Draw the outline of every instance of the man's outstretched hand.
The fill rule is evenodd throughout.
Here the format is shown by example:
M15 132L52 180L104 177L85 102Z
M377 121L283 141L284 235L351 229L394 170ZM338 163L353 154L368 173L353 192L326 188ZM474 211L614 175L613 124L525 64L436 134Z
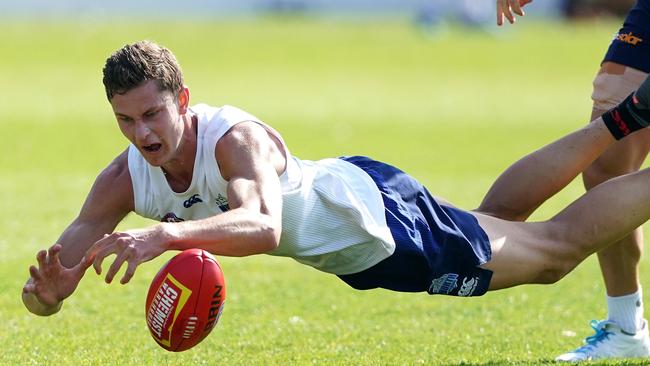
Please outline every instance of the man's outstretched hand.
M533 1L531 0L496 0L497 20L497 25L501 26L504 22L504 17L512 24L517 20L513 14L513 13L520 16L524 16L523 6Z
M71 295L77 287L86 270L93 263L84 258L75 266L71 268L67 268L62 265L59 258L59 254L62 248L60 244L55 244L47 250L43 250L39 251L36 257L38 263L38 267L33 265L29 267L30 278L23 288L23 301L28 309L32 312L38 315L49 315L57 312L60 307L63 300Z
M137 267L142 263L155 258L165 252L165 238L166 234L164 223L147 228L141 229L136 229L108 234L93 244L87 251L85 257L90 260L99 276L102 272L102 263L106 257L115 254L115 258L113 261L106 274L105 281L110 284L123 264L127 262L127 268L123 276L120 281L121 285L129 282L133 276Z

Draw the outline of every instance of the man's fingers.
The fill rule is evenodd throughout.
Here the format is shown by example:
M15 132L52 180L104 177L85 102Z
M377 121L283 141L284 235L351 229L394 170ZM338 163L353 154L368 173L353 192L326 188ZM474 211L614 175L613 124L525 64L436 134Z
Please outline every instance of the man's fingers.
M133 249L130 245L130 236L120 233L107 234L101 239L94 243L92 247L88 249L82 261L80 268L84 269L90 267L90 262L99 276L102 272L102 264L104 259L111 254L118 254L106 273L105 280L107 283L111 283L116 275L119 271L124 262L128 263L127 271L120 281L123 284L129 281L135 272L136 262L132 264L130 258L133 253Z
M62 248L60 244L54 244L53 246L48 249L48 253L47 254L48 258L47 262L50 263L58 263L59 261L59 254Z
M504 17L508 20L510 24L515 23L516 19L513 13L520 16L525 16L522 6L529 3L533 0L497 0L496 4L497 16L497 25L502 25L504 21Z
M106 283L111 283L114 277L117 273L124 262L127 258L127 255L125 251L121 251L123 252L119 253L107 272L105 279Z
M57 243L55 243L48 249L48 253L51 255L58 254L62 248L62 245Z
M104 258L110 255L115 253L114 249L112 247L108 247L103 249L97 253L94 257L93 264L95 271L98 275L100 275L102 271L102 265Z
M43 250L41 250L37 253L36 258L37 262L39 271L43 271L45 268L47 264L47 251Z
M40 250L37 254L36 258L38 263L44 265L46 261L47 255L47 251L43 250Z
M496 5L497 25L501 26L503 23L504 16L503 15L503 0L497 0Z
M101 267L101 266L103 259L96 256L94 261L93 262L93 267L97 275L100 275L102 270Z
M83 276L86 271L93 263L94 262L87 257L85 255L80 261L73 269L74 270L78 273L80 277Z
M519 15L523 17L524 13L520 6L519 1L520 0L511 0L510 2L510 6L511 8L514 13Z
M101 266L104 258L111 254L116 253L116 238L115 234L105 234L103 238L94 243L92 247L87 250L85 257L93 261L93 266L97 274L101 274L102 270Z
M31 277L35 280L41 280L42 278L42 277L39 271L35 266L31 265L29 268L29 272Z
M133 276L137 267L138 264L134 261L130 261L129 260L127 269L120 282L121 284L125 284L129 282Z
M103 238L95 242L86 252L85 257L92 259L96 256L98 252L102 250L105 246L110 245L110 244L113 240L113 238L108 234L104 234Z
M510 24L513 24L515 21L515 19L511 12L510 8L509 6L505 6L502 10L504 15L508 20Z
M90 267L93 263L93 261L90 257L86 256L82 257L82 258L77 266L78 268L79 266L79 270L84 271Z
M28 284L25 284L22 291L24 292L22 293L33 293L35 290L35 284L31 283L26 283Z

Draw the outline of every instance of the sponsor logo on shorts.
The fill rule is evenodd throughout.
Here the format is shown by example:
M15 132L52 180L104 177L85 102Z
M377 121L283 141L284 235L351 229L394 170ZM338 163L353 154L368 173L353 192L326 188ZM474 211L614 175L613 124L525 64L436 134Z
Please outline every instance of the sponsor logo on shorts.
M194 204L203 202L199 195L200 194L194 194L188 199L183 202L183 206L186 208L189 208L194 205Z
M632 32L628 32L630 33L619 33L615 34L614 39L615 40L621 41L621 42L633 45L637 45L638 43L643 42L643 39L638 37L639 36L634 36Z
M428 293L433 294L448 294L457 287L458 274L454 273L447 273L433 280L429 288Z
M458 292L458 296L471 296L475 290L479 282L479 278L478 277L474 277L470 278L466 277L462 279L462 284Z

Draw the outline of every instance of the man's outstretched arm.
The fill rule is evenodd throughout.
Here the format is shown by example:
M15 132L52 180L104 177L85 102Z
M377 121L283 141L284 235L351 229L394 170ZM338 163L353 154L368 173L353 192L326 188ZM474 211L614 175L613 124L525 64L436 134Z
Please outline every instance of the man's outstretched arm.
M39 251L36 257L38 266L31 265L29 269L30 277L23 288L22 298L25 305L30 312L43 316L54 314L61 308L62 301L73 293L86 270L93 262L89 259L84 258L85 251L96 241L106 234L112 232L117 225L133 208L133 196L130 176L128 170L126 151L113 161L97 178L78 216L66 229L55 244L48 249Z

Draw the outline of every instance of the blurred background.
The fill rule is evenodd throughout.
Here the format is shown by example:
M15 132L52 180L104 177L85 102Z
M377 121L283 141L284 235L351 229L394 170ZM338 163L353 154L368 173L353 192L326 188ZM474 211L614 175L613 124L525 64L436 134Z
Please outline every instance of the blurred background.
M264 256L219 259L228 281L227 305L218 327L199 347L181 354L164 353L149 336L144 319L144 299L152 277L173 252L141 265L129 285L110 284L90 271L59 314L45 319L28 314L20 300L20 292L37 251L50 246L76 215L97 174L127 146L103 91L101 70L108 55L125 44L144 39L155 40L175 52L191 91L192 103L231 104L256 115L281 133L294 154L306 160L360 153L394 164L415 176L433 192L468 210L476 207L497 175L517 158L589 122L592 82L606 49L633 1L580 1L536 0L526 7L526 17L500 28L495 25L495 0L270 0L244 1L206 0L18 1L0 0L0 201L0 325L0 365L270 365L321 364L344 365L464 365L543 364L556 355L578 345L588 332L587 321L606 315L603 287L596 261L590 259L557 285L523 287L490 293L477 300L382 291L353 291L339 280L287 259ZM532 220L549 218L585 191L579 179L539 209ZM131 214L117 229L144 227L155 223ZM642 281L650 284L650 260L643 258Z
M453 19L470 23L492 23L493 15L494 1L478 0L292 0L243 0L239 1L219 0L183 0L183 15L210 18L225 18L235 16L249 16L265 14L271 14L355 16L410 16L414 19L425 20L435 23ZM38 0L6 1L0 2L1 17L29 17L33 16L46 17L92 17L109 15L132 16L176 17L180 15L177 8L178 2L170 0L148 0L140 1L118 0L107 2L99 2L79 0L66 0L58 1ZM526 6L534 17L545 17L568 18L602 16L623 16L632 4L634 0L539 0Z

